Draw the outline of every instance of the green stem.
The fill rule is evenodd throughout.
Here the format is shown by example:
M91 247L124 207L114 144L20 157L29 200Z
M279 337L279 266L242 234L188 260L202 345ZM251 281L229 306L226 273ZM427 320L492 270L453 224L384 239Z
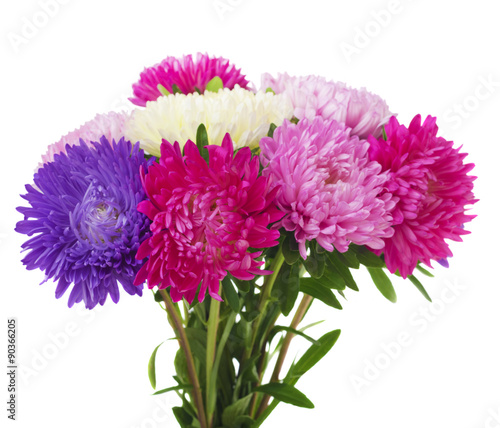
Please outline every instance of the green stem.
M165 303L168 314L173 324L174 330L181 347L184 351L186 358L189 379L193 386L193 398L195 406L197 409L200 428L207 428L206 419L201 390L198 378L196 372L194 362L189 343L183 325L182 321L168 293L164 290L159 290L160 293Z
M206 367L206 394L207 416L207 420L208 428L211 428L213 415L215 408L216 386L216 379L212 379L212 371L214 363L217 338L217 333L219 321L220 301L213 298L211 300L209 317L207 331Z
M271 382L278 382L279 379L279 375L289 348L291 341L295 335L293 332L287 332L283 343L273 372L271 378ZM304 317L313 299L310 295L304 294L301 302L294 316L290 325L290 328L296 330ZM257 414L262 414L266 408L270 398L270 395L265 395L262 400Z
M264 314L264 310L265 310L270 298L273 286L279 274L279 272L285 260L281 249L280 247L270 267L273 273L265 278L260 297L258 309L259 314L255 321L252 336L250 347L246 349L242 362L246 361L252 354L257 336Z

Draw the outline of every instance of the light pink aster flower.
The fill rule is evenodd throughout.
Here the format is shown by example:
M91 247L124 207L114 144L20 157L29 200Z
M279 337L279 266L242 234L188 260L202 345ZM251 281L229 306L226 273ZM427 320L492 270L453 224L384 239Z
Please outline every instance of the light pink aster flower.
M355 89L347 87L344 83L328 81L322 77L314 76L297 77L286 74L279 74L277 78L273 78L270 74L266 73L262 75L262 86L263 90L270 88L276 93L283 93L289 98L294 108L294 115L299 119L312 119L318 115L326 120L334 120L345 124L351 129L351 135L356 135L362 139L366 139L370 134L379 137L382 133L382 127L392 115L385 101L377 95L368 92L365 88Z
M42 156L42 163L39 167L46 163L53 161L56 154L62 153L66 153L66 146L80 145L80 138L86 143L99 141L103 135L110 142L114 141L118 142L121 138L125 136L125 124L130 117L130 113L122 112L118 113L114 112L110 112L106 114L98 114L94 119L87 122L79 128L69 133L63 137L57 142L49 146L45 155Z
M387 178L385 174L380 174L381 168L377 162L370 162L367 157L368 143L350 135L350 129L341 123L315 118L312 122L305 118L296 125L287 121L275 130L272 138L266 137L260 141L261 160L265 167L262 174L271 178L273 184L279 190L276 197L278 206L285 214L280 224L288 231L294 231L302 258L307 258L306 242L315 239L325 250L345 252L351 242L360 245L369 245L375 248L384 248L384 239L392 236L391 222L392 218L389 212L395 204L390 194L382 194L384 184Z
M463 224L472 220L475 216L465 214L466 206L473 204L477 201L472 193L474 177L466 174L473 168L475 164L464 164L465 153L459 153L459 148L453 148L453 142L437 136L438 129L435 117L428 116L422 125L421 116L417 115L407 128L392 117L385 128L387 140L369 137L369 157L382 165L382 169L389 173L386 189L400 200L393 211L395 236L385 240L385 248L377 253L383 252L388 269L394 273L397 269L404 279L411 274L419 261L429 266L432 259L437 261L453 255L445 239L461 241L461 235L469 233L463 229Z
M263 252L258 250L278 245L279 231L267 229L269 225L281 219L283 215L276 207L274 201L275 191L270 191L269 179L259 175L259 157L252 157L250 148L246 147L234 154L231 138L227 133L221 145L208 145L209 166L202 157L196 145L190 141L185 144L183 157L178 142L173 146L165 140L162 144L160 162L149 167L147 174L143 174L143 185L150 200L139 203L138 209L152 220L151 228L152 236L141 244L137 254L138 259L149 258L137 275L135 283L142 284L147 278L149 289L157 285L161 289L169 287L172 300L179 301L183 296L190 303L195 299L199 285L198 300L203 302L207 289L210 296L219 300L219 283L228 273L242 280L251 280L257 275L272 273L260 269L264 262L256 260Z
M139 106L145 106L147 101L153 101L163 94L158 90L158 85L162 85L170 94L174 92L173 85L177 86L181 93L186 94L205 91L207 85L214 77L218 77L222 80L224 88L232 89L237 85L245 89L249 83L236 67L230 63L229 60L221 57L217 58L211 58L205 54L198 53L195 60L190 54L182 57L183 58L168 57L160 63L146 69L141 73L139 82L133 84L134 97L129 100Z

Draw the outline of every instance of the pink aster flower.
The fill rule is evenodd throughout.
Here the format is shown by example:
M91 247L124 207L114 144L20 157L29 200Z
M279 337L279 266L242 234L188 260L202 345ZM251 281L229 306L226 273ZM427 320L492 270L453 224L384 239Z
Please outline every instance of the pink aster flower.
M269 224L278 221L283 215L274 204L274 192L270 191L269 179L259 176L259 158L252 156L249 147L242 148L234 155L231 137L227 133L221 146L208 145L209 166L202 157L196 145L190 141L185 144L183 157L178 142L173 146L165 140L161 147L160 163L152 165L143 176L143 185L150 200L139 204L138 209L152 220L151 228L152 236L141 245L137 254L138 259L149 258L137 275L135 283L141 285L147 278L149 289L157 285L161 289L169 287L172 299L177 302L183 297L191 303L196 295L199 285L198 300L203 302L207 289L210 296L219 300L219 284L228 272L241 280L249 280L258 275L271 273L260 269L264 262L256 260L262 253L259 249L276 246L280 231L268 229Z
M173 85L176 85L182 94L196 93L198 89L202 94L205 90L207 85L214 77L218 77L222 80L224 88L232 89L237 85L245 89L249 83L236 67L228 62L229 60L222 58L211 58L206 54L198 53L195 60L190 54L182 57L183 58L168 57L161 62L152 67L147 68L141 73L139 82L135 83L133 86L134 97L129 100L139 106L145 106L147 101L153 101L162 95L157 85L161 85L172 94L174 92Z
M381 168L378 163L369 161L367 155L369 144L355 136L350 136L350 129L340 123L316 118L311 121L307 119L302 120L296 125L287 121L275 130L272 138L266 137L260 141L261 159L265 167L263 175L271 178L273 185L279 190L276 196L278 207L286 214L280 223L287 231L294 231L302 258L307 258L306 242L315 239L325 250L345 252L351 242L361 245L369 245L375 248L384 248L384 239L392 236L391 222L392 218L389 212L395 205L391 195L386 193L381 196L386 178L386 174L380 174Z
M348 88L344 83L328 81L322 77L314 76L297 77L286 74L279 74L276 79L266 72L262 77L262 89L270 88L276 93L284 93L290 100L294 109L294 115L299 119L312 119L318 115L326 120L334 120L346 124L351 130L351 135L357 135L360 139L365 139L370 135L380 136L383 132L381 127L392 115L385 101L377 95L370 93L365 88L359 89Z
M387 140L369 137L369 155L371 159L381 163L383 171L389 172L386 189L400 200L393 211L394 223L394 236L385 240L385 248L377 253L383 252L388 269L394 273L397 269L404 279L411 274L419 261L430 266L431 260L440 260L453 255L444 239L461 241L461 235L469 233L463 229L463 224L472 220L475 216L465 214L466 206L473 204L477 201L472 193L474 177L467 175L475 164L464 164L465 153L459 153L459 148L453 148L453 142L437 136L436 118L428 116L422 125L421 116L417 114L407 129L393 116L385 128Z
M118 142L121 138L125 136L125 124L130 117L130 113L122 112L118 113L114 112L110 112L106 114L98 114L94 119L87 122L79 128L69 133L63 137L57 142L49 146L45 155L42 156L42 162L39 166L53 161L56 154L62 153L66 153L66 146L80 145L80 139L87 143L100 141L103 136L110 142L114 140Z

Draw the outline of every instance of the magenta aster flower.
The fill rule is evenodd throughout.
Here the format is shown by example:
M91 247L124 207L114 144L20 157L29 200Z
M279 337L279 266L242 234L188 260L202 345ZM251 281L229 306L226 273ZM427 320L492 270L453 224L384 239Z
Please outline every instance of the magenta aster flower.
M135 283L140 284L147 279L149 288L157 286L161 289L169 287L172 300L179 301L183 296L191 304L198 290L198 300L203 301L207 290L211 297L219 300L219 284L228 272L239 279L248 280L257 275L271 273L259 269L264 262L256 260L262 253L259 249L276 246L280 231L267 229L268 225L281 219L282 215L274 204L274 192L270 192L269 179L259 176L259 159L251 156L251 151L247 146L234 154L231 137L227 133L221 146L208 145L209 164L202 158L196 145L189 140L184 147L185 156L182 156L179 144L172 145L164 140L161 149L160 163L152 165L142 177L143 185L150 200L139 203L138 209L152 220L151 228L152 236L141 245L137 254L138 259L149 258L137 275Z
M351 135L355 135L362 139L366 139L370 135L380 136L382 132L382 127L392 115L385 101L377 95L370 93L365 88L359 89L348 88L344 83L328 81L322 77L312 76L294 77L287 74L279 74L277 79L266 73L262 77L262 89L270 88L276 93L284 93L290 100L294 109L294 115L299 119L312 119L319 116L326 120L335 120L341 123L345 123L351 130Z
M207 83L215 77L219 77L222 80L224 88L232 89L237 85L246 89L249 82L245 78L235 66L229 63L229 60L222 58L211 58L205 54L198 53L195 60L190 54L182 57L183 58L168 57L161 62L152 67L147 68L141 73L139 82L135 83L133 86L134 97L129 100L139 106L145 106L147 101L153 101L162 95L157 85L161 85L172 94L174 92L173 85L177 86L181 93L186 94L205 91Z
M466 206L473 204L477 201L472 193L474 177L467 175L475 164L464 164L465 153L459 153L459 148L453 148L453 142L437 136L436 118L429 116L421 125L421 115L416 115L408 128L399 124L396 118L392 117L385 128L387 140L369 137L369 155L371 159L381 163L383 171L389 172L386 189L400 200L393 210L394 224L394 236L385 240L385 248L377 253L383 252L388 269L394 273L397 269L404 279L411 274L419 261L430 266L431 260L441 260L453 255L444 239L461 241L461 235L469 233L463 229L463 224L472 220L475 216L465 214Z
M94 119L87 122L79 128L62 137L59 141L49 146L46 154L42 156L42 163L39 167L49 162L53 162L55 154L66 153L67 147L79 145L81 140L87 143L98 141L104 136L111 143L114 139L117 143L121 138L125 136L125 124L130 117L130 113L120 112L121 113L112 112L105 114L98 114Z
M384 239L392 236L391 222L392 218L389 212L394 206L391 194L381 195L387 174L380 174L381 168L378 163L369 161L367 155L369 144L349 135L351 130L341 123L316 118L312 122L305 118L296 125L287 121L275 130L273 138L265 137L260 141L261 159L265 167L262 175L270 177L273 184L278 191L276 198L278 206L285 214L280 224L288 231L294 231L302 258L307 258L306 242L315 239L325 250L345 252L351 242L361 245L369 245L375 248L384 248Z

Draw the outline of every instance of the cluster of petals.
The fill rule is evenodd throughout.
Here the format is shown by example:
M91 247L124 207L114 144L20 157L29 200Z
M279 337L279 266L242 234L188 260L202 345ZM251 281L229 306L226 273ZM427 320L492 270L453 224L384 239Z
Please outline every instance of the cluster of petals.
M198 53L195 59L190 55L183 56L182 58L168 57L155 66L147 68L141 73L139 81L133 85L134 97L129 100L139 106L146 106L147 101L153 101L162 95L158 87L160 85L170 93L174 93L174 84L181 93L186 94L198 92L202 93L206 90L207 83L215 77L219 77L222 81L224 88L232 89L237 85L243 88L247 88L248 82L238 69L226 59L221 57L215 57L211 58L205 54Z
M261 249L278 245L279 231L268 229L269 225L281 219L283 215L274 204L275 191L271 191L269 179L259 175L259 157L253 157L249 148L243 148L235 153L231 137L227 133L221 145L208 145L209 164L204 160L195 144L189 140L185 145L183 156L179 144L172 145L165 141L161 146L160 164L154 164L142 177L143 185L149 199L138 204L138 210L148 216L151 221L152 236L143 242L137 254L138 259L148 258L135 279L139 285L147 279L149 288L157 286L161 289L169 287L172 300L177 301L184 297L190 304L198 294L198 301L203 301L207 291L212 298L220 300L219 285L228 272L238 279L247 280L270 272L260 269L264 262L257 259L262 255Z
M280 73L276 79L266 72L262 77L262 89L271 88L275 93L283 94L293 104L294 116L300 120L305 118L310 119L319 116L326 120L335 120L351 128L351 135L355 135L362 139L366 139L369 135L380 136L382 132L382 127L392 115L385 101L379 96L368 92L365 88L360 89L348 88L345 83L329 81L322 77L316 76L304 76L298 77Z
M59 141L49 146L45 155L42 156L42 163L39 167L48 162L53 162L55 154L66 153L67 147L79 145L82 140L86 143L97 141L103 136L111 143L114 139L117 143L121 138L125 136L125 124L130 118L130 113L122 112L110 112L106 114L97 114L94 119L87 122L79 128L62 137Z
M306 242L315 239L324 248L329 251L345 252L351 242L360 245L368 245L374 248L383 248L385 238L389 238L393 233L391 226L392 216L388 213L393 209L395 202L390 194L382 192L387 174L380 174L381 168L377 162L369 162L367 154L369 144L350 134L350 130L342 123L315 118L311 121L305 118L296 124L287 121L275 130L273 137L263 138L260 143L261 151L261 159L264 166L263 175L270 178L274 187L278 192L276 196L278 207L286 214L279 224L289 231L293 231L301 254L304 260L307 256Z
M142 286L133 286L134 279L142 264L135 256L140 244L149 235L149 221L146 216L138 212L135 206L146 197L140 178L140 168L147 169L154 159L146 160L138 144L133 145L124 139L111 143L103 136L100 141L88 145L84 142L78 145L67 147L67 151L55 157L54 161L44 164L34 176L34 185L26 185L27 193L22 197L29 203L29 207L18 207L25 218L17 223L15 231L32 237L21 246L28 253L23 260L28 270L39 269L45 272L45 281L51 279L57 282L56 299L60 297L72 286L68 303L69 307L83 300L87 309L92 309L98 304L103 305L109 295L115 303L119 300L119 284L130 295L142 295Z
M465 153L460 153L460 148L453 148L453 142L437 136L438 128L434 117L428 116L422 125L420 115L417 115L407 128L392 117L384 129L388 139L369 137L369 155L371 160L377 161L388 174L386 189L397 198L398 202L393 211L394 235L385 241L384 256L388 269L393 273L397 271L405 278L410 275L420 261L431 267L431 260L441 261L453 255L445 239L461 241L461 236L468 233L463 227L464 223L469 222L474 216L465 213L468 206L476 202L472 190L475 177L468 175L475 164L464 164Z
M260 139L268 133L270 124L280 125L285 118L292 118L293 114L292 107L284 96L261 92L254 93L237 86L232 90L225 88L216 93L206 92L202 95L197 93L185 95L181 94L169 95L148 103L146 109L136 109L127 128L127 134L135 141L140 141L142 148L152 155L159 156L162 139L178 142L182 147L188 140L195 141L198 127L201 123L205 124L208 135L209 144L220 144L226 133L230 134L236 148L240 148L245 146L256 147Z

